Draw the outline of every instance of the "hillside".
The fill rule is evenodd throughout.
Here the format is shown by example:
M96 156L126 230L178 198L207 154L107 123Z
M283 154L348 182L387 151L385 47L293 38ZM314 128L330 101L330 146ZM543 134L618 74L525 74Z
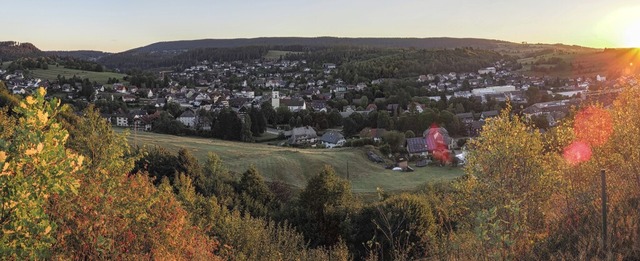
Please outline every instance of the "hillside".
M580 52L572 52L557 50L549 50L518 60L523 66L522 72L529 75L536 75L541 76L548 75L556 77L572 77L585 76L606 75L613 77L631 73L636 73L639 71L638 64L640 64L640 53L638 49L610 49Z
M108 67L125 70L134 68L143 69L166 68L177 66L190 65L196 60L214 60L221 61L255 59L263 57L271 50L277 50L287 52L316 53L320 50L325 57L350 55L353 50L360 51L364 49L376 52L387 50L399 50L403 49L418 50L433 50L464 48L469 48L493 51L505 55L516 57L528 57L550 51L577 53L593 52L597 49L559 44L539 44L517 43L497 40L470 38L350 38L324 37L310 38L298 37L273 37L269 38L231 39L210 39L175 41L160 42L103 57L97 61ZM342 53L338 55L330 52L337 51ZM327 61L331 62L340 63L340 61Z
M49 56L70 57L78 59L85 60L93 61L111 54L111 53L99 51L87 50L80 50L76 51L45 51L45 54Z
M0 42L0 60L11 60L24 57L34 57L43 55L43 52L32 44L30 43L20 43L12 41L7 41L3 42Z
M112 72L95 72L91 71L81 70L66 68L63 66L58 67L54 66L49 66L47 70L40 69L36 69L30 70L31 76L35 78L52 81L56 80L58 76L67 78L71 78L75 76L82 79L88 79L92 82L95 81L101 84L106 84L109 78L115 78L121 81L124 81L123 78L125 74L116 73Z
M269 181L278 180L299 188L303 188L310 177L314 175L325 165L332 165L339 176L346 178L348 169L353 191L359 193L375 193L378 186L388 191L395 191L410 190L429 181L440 180L448 180L462 175L462 170L458 168L451 169L447 167L432 167L416 168L415 172L404 173L384 169L382 165L373 163L367 159L365 150L354 148L324 149L302 149L286 148L260 144L252 144L200 138L184 137L144 132L137 132L128 136L131 145L161 146L175 152L180 148L186 148L192 151L201 162L205 162L207 153L212 152L217 153L229 169L238 172L244 172L250 165L254 165Z
M349 38L327 37L308 38L300 37L264 37L262 38L224 39L211 39L172 41L154 43L146 46L129 50L137 53L169 51L174 50L188 50L202 48L228 48L248 46L281 46L288 45L311 46L356 46L379 47L402 48L427 48L425 49L440 48L475 47L485 49L491 49L503 44L514 44L505 41L470 38L449 38L445 37L435 38Z

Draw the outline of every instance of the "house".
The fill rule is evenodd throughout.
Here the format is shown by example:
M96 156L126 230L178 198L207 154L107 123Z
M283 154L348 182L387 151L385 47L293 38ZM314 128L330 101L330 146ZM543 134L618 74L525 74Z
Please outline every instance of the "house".
M114 84L113 86L116 92L126 94L127 92L128 94L127 89L124 85L120 84Z
M324 63L323 66L324 69L336 69L336 65L332 63Z
M422 82L420 83L428 81L428 77L425 75L420 75L417 80L417 82Z
M457 116L460 121L461 122L467 124L465 123L470 123L474 120L474 116L472 112L468 112L470 113L459 113L455 115Z
M179 121L184 125L190 128L192 128L195 126L195 122L196 118L195 113L191 110L187 110L181 114L177 119Z
M484 121L473 121L465 126L467 126L467 128L468 136L473 137L478 137L485 123Z
M426 139L423 137L413 137L415 138L410 138L406 139L406 147L407 151L411 157L412 156L419 155L426 156L428 152L427 148Z
M480 118L482 119L480 120L485 120L489 118L497 117L499 114L500 113L496 110L491 110L493 111L488 111L482 112Z
M382 141L382 138L384 134L386 131L386 129L380 128L364 128L360 133L360 137L364 137L371 138L376 142L378 142Z
M152 128L152 121L150 117L144 116L145 117L138 118L133 120L133 127L132 125L133 130L138 131L150 131Z
M164 98L157 98L155 102L155 106L156 108L160 108L164 107L166 103L166 99Z
M338 147L343 146L346 141L346 140L342 134L336 131L328 131L322 136L321 136L320 140L323 145L328 148Z
M369 104L365 109L367 111L376 111L377 109L377 105L373 103Z
M312 107L314 111L318 112L322 111L327 112L327 106L325 101L319 100L313 100L311 103L311 107Z
M388 104L387 107L387 111L392 115L398 115L401 111L402 110L399 104Z
M291 137L289 138L288 143L292 145L300 145L314 143L316 142L318 137L316 131L312 128L308 126L304 127L300 127L292 129L291 133Z
M425 139L426 143L426 149L432 153L442 151L446 151L449 149L448 146L451 142L451 139L449 135L447 130L443 128L435 126L432 127L424 131L423 135L423 139Z
M285 106L292 112L296 112L301 110L305 110L307 109L306 102L302 99L280 99L280 106Z
M116 120L116 126L121 127L128 127L129 125L129 119L127 115L121 114L119 114L115 116Z
M121 98L123 102L128 103L135 102L136 100L136 96L134 95L126 94L121 97Z

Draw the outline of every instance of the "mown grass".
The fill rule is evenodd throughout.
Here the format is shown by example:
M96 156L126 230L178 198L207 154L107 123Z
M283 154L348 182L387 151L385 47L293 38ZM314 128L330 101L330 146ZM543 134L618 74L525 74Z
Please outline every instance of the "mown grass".
M175 152L181 148L190 149L201 162L205 162L208 152L213 152L219 155L229 169L238 172L243 172L251 165L255 165L267 180L272 181L278 180L299 188L303 188L309 178L318 173L324 165L331 165L341 177L347 178L351 181L353 192L360 193L375 193L377 188L381 187L386 191L398 191L411 190L427 182L442 180L450 180L464 174L460 168L434 167L415 168L417 171L405 173L387 170L381 165L370 162L366 155L366 150L357 148L317 149L304 149L286 148L254 143L244 143L192 137L183 137L144 132L131 133L128 137L130 144L141 146L160 146Z
M95 81L98 83L104 84L107 83L108 78L116 78L123 82L123 77L127 75L123 74L110 72L97 72L78 70L65 68L62 66L57 67L54 65L49 65L49 68L45 70L41 69L30 70L32 77L41 79L46 80L56 80L58 75L63 76L66 78L70 78L74 76L84 79L84 78L88 78L91 82Z

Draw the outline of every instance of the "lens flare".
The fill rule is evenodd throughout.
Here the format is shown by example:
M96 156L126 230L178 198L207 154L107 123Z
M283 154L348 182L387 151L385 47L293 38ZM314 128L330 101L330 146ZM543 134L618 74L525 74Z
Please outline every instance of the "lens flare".
M574 166L587 161L592 157L592 151L590 147L587 143L579 141L575 141L564 149L563 156L564 158L569 164Z
M576 116L574 124L574 133L577 141L585 142L589 145L594 146L599 146L605 144L608 140L613 132L612 119L609 113L603 109L591 106L585 109L580 111Z

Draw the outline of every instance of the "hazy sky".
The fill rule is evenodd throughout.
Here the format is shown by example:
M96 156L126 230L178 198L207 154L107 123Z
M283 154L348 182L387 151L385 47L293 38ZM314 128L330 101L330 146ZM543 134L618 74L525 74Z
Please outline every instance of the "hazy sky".
M33 43L42 50L72 50L87 49L117 52L161 41L213 38L246 38L283 36L394 37L470 37L496 39L518 42L575 44L594 47L607 47L640 46L640 2L636 0L492 0L488 1L472 0L396 0L392 1L370 0L325 0L321 1L293 0L238 0L234 1L176 0L27 0L13 1L3 0L0 15L0 40L12 40Z

